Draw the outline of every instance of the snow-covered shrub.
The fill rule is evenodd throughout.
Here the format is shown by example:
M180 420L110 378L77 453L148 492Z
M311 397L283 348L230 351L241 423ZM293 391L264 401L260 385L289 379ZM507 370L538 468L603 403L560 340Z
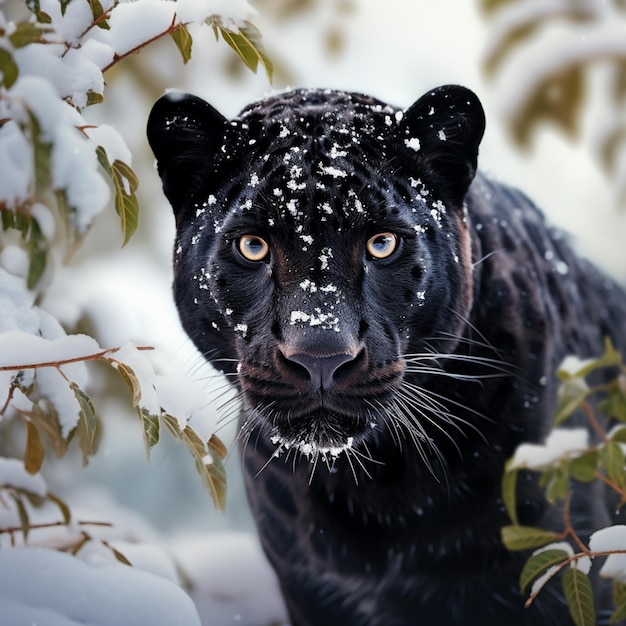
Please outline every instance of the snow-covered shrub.
M626 5L621 0L589 1L561 0L479 0L490 21L485 66L488 74L494 78L499 88L501 112L515 139L524 146L528 145L534 131L545 121L555 125L572 137L584 137L612 178L622 201L626 201L626 89L624 85L624 69L626 61Z
M158 441L162 426L187 445L217 508L225 505L226 482L222 461L226 449L214 434L215 420L200 389L186 379L160 376L150 362L150 347L131 345L100 346L94 337L83 334L68 334L56 318L39 305L55 280L59 265L74 252L101 212L114 208L119 217L123 246L130 240L138 225L137 175L133 172L131 154L122 137L110 124L90 125L83 116L85 109L100 104L105 98L107 72L135 52L164 37L171 37L173 54L177 47L185 63L190 59L193 43L188 24L204 24L236 51L245 64L255 72L261 63L271 79L272 66L260 43L260 34L246 18L252 12L244 0L25 0L25 19L10 21L0 5L0 426L4 435L0 443L0 548L29 545L29 537L44 529L62 526L67 530L62 549L76 553L95 541L121 563L129 563L125 556L88 527L109 525L106 521L81 522L66 503L49 491L41 471L47 451L62 457L74 441L80 447L84 463L97 451L98 419L89 389L106 385L109 378L93 362L103 364L119 376L128 390L128 404L134 406L142 423L147 454ZM55 547L53 540L39 538L38 543ZM41 510L52 511L52 518L41 518Z
M599 575L612 579L615 608L611 623L626 619L626 524L594 529L586 545L581 536L583 529L575 529L575 519L570 514L573 483L579 483L577 489L593 488L593 483L600 481L616 494L618 512L626 505L626 364L608 341L605 352L599 359L583 361L570 357L564 361L558 373L560 378L559 397L554 429L543 445L527 444L520 446L508 464L503 480L503 499L513 523L502 530L502 539L509 550L537 549L526 562L520 575L520 592L530 594L526 604L531 604L547 583L558 575L562 577L563 590L576 626L592 626L596 624L592 587L588 576L595 559L606 556ZM517 521L515 491L518 474L522 468L540 472L540 483L547 499L552 505L561 504L563 509L563 528L561 532L520 525ZM593 373L606 368L617 371L617 376L608 383L594 384L588 382ZM590 429L560 427L578 413L582 413L588 421Z

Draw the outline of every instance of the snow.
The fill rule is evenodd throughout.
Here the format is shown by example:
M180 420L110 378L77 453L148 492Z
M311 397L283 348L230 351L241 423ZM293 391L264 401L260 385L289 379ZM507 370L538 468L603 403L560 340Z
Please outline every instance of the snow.
M39 474L32 475L26 471L22 462L18 460L0 457L0 488L9 486L14 488L26 491L42 497L47 493L47 488L43 477Z
M19 330L13 330L0 334L0 367L20 369L25 369L43 363L59 363L63 361L80 360L102 351L95 339L86 335L72 335L52 340L44 339Z
M122 624L149 624L153 626L200 626L201 622L192 601L182 589L161 577L122 564L112 563L91 566L72 556L55 550L19 548L11 550L3 550L0 560L0 614L4 623L13 626L31 626L38 623L47 626L77 626L87 624L91 626L118 626Z
M29 185L34 173L32 149L30 144L19 128L15 121L10 121L0 126L0 161L3 165L0 169L0 196L6 201L9 206L24 202L29 196Z
M615 525L597 531L592 534L589 540L589 549L594 552L626 551L626 525ZM610 578L622 583L626 583L626 554L612 554L606 559L600 571L600 575L607 578Z
M585 428L565 429L556 428L547 437L544 445L532 444L523 444L518 447L511 462L511 468L524 468L538 469L548 466L557 460L566 456L573 457L580 455L588 449L589 433Z

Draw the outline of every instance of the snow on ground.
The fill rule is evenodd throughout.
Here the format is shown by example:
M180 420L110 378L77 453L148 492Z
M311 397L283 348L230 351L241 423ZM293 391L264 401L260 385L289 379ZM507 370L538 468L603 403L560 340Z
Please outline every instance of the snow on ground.
M144 624L154 626L200 626L201 622L194 605L187 594L179 587L158 576L118 563L88 564L70 555L51 549L24 548L3 551L0 560L0 612L2 623L8 626L76 626L88 624L92 626L119 626L123 624Z

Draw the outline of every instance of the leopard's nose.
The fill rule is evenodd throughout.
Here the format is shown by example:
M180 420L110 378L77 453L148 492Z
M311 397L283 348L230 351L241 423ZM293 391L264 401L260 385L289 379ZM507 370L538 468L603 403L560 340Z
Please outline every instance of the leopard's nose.
M351 354L338 354L326 357L314 356L304 353L290 355L287 359L297 364L305 369L308 373L311 386L322 391L330 388L336 381L338 370L344 365L355 359L355 356Z

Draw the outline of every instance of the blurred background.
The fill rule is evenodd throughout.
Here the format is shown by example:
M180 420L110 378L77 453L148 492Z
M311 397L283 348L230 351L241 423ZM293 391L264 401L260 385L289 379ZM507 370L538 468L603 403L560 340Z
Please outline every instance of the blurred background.
M262 33L264 48L276 67L272 85L261 67L255 76L207 26L190 27L194 39L192 59L184 65L170 37L155 43L108 72L104 103L87 109L83 114L91 123L108 123L121 132L133 154L133 167L139 178L140 224L138 233L122 250L118 220L112 210L101 215L81 249L58 274L43 303L71 331L92 333L103 347L132 342L155 347L154 358L160 370L182 372L202 383L216 412L229 396L224 381L202 362L180 328L170 293L174 224L144 133L152 103L168 88L190 91L206 99L227 116L233 116L249 102L288 87L327 87L366 93L397 106L408 107L429 88L446 83L461 83L477 92L487 112L487 130L480 154L480 168L491 176L522 189L544 210L552 222L570 234L577 248L619 279L626 280L626 213L624 205L626 182L626 2L619 0L253 0L251 20ZM64 494L80 491L93 504L114 502L133 511L159 531L174 538L198 531L229 529L252 530L242 490L236 449L227 458L229 492L226 513L216 513L185 446L164 440L154 449L150 462L145 459L140 425L121 388L118 395L109 391L120 383L110 380L91 393L102 419L100 450L85 470L77 470L79 463L57 463L50 471L49 486ZM229 444L235 434L235 425L226 423L218 434Z

